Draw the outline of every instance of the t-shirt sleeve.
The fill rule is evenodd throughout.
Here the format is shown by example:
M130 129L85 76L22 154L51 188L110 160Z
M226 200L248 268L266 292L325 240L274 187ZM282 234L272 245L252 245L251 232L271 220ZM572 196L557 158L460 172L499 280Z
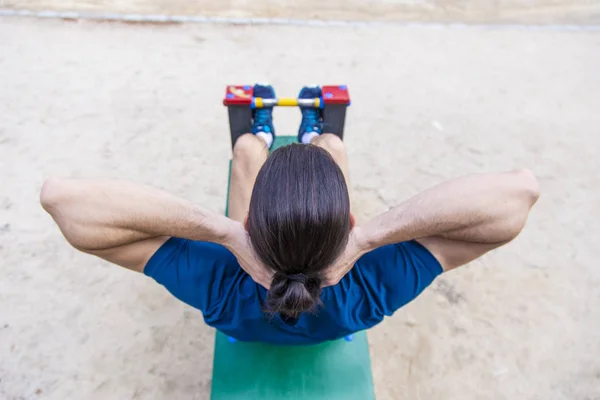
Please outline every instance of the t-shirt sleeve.
M414 299L442 273L443 269L437 259L424 247L416 241L410 241L384 246L368 253L359 259L355 268L356 270L355 279L362 281L364 300L371 310L375 310L384 315L391 315L398 309Z
M225 297L221 292L225 286L224 281L228 279L232 268L238 269L239 265L233 254L223 247L213 243L194 241L178 238L170 238L161 246L149 260L144 269L144 274L152 278L162 285L174 296L184 302L202 311L205 317L211 312L211 308L218 307L219 301Z

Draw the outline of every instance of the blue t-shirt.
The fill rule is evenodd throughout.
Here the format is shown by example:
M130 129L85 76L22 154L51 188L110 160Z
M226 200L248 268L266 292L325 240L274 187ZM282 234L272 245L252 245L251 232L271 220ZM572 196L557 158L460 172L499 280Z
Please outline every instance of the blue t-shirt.
M250 276L242 270L233 254L220 245L177 238L171 238L160 247L145 266L144 273L153 278L177 298L202 312L207 324L238 340L294 345L313 344L336 339L372 327L418 296L442 271L441 265L429 251L417 242L413 241L384 246L362 256L351 271L336 285L324 288L321 297L323 305L314 313L304 313L297 319L288 322L277 316L271 318L264 313L262 307L266 299L266 289L254 282Z

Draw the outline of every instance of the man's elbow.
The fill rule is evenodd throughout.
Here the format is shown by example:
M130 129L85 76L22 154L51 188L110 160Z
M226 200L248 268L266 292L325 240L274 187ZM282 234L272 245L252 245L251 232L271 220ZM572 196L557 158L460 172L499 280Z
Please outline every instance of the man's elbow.
M512 204L509 213L505 218L505 238L504 243L510 242L519 235L524 228L528 219L531 209L540 197L540 186L538 181L533 172L528 169L522 169L513 172L516 179L514 180L515 188L513 201L508 204Z
M67 180L63 178L52 177L45 180L40 193L40 203L45 210L52 215L64 201L67 197Z
M519 177L520 186L521 190L521 194L525 202L529 209L536 203L539 198L540 194L540 185L535 175L531 170L527 169L516 170L515 172Z
M49 213L52 208L56 198L56 186L58 186L58 178L49 178L44 181L40 194L40 202L43 208Z
M45 180L40 193L40 202L42 206L52 217L66 239L72 246L78 250L86 252L88 251L83 241L84 235L77 231L77 224L67 223L70 217L60 210L65 209L64 205L69 197L69 187L67 179L53 177Z

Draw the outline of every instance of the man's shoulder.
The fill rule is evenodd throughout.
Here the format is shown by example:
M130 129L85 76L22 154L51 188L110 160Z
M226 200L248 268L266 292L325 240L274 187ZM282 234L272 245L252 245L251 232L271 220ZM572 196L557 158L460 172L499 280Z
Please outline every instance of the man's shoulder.
M148 275L154 268L167 265L180 266L184 265L188 269L192 269L200 272L209 269L217 269L223 273L231 270L232 272L240 268L236 258L228 249L218 244L209 242L197 241L181 238L171 237L158 249L150 259L147 264L144 272Z
M184 243L192 249L192 251L204 257L210 257L216 260L221 260L225 262L229 262L233 261L237 262L233 253L223 246L215 243L202 241L195 241L187 239L178 239L184 241Z
M188 304L201 310L204 314L205 318L214 319L225 309L237 301L235 293L247 292L252 288L249 284L250 278L241 268L234 255L223 246L209 242L193 241L188 239L170 238L156 252L146 266L144 273L151 277L164 286L176 297ZM238 286L238 290L231 289Z
M362 269L368 268L370 266L379 265L402 264L414 262L418 260L422 263L433 266L435 272L442 273L441 266L435 257L429 250L416 240L401 242L382 246L371 251L365 254L357 261L356 266Z

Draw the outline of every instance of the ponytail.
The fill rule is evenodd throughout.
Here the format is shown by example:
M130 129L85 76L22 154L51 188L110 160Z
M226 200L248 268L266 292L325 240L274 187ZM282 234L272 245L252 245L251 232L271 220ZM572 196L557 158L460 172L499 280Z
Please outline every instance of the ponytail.
M321 279L317 277L309 277L304 274L295 274L287 275L277 272L273 278L271 286L267 296L266 312L271 315L280 314L286 319L298 318L302 312L311 312L315 311L317 306L321 304L320 298L321 290Z

